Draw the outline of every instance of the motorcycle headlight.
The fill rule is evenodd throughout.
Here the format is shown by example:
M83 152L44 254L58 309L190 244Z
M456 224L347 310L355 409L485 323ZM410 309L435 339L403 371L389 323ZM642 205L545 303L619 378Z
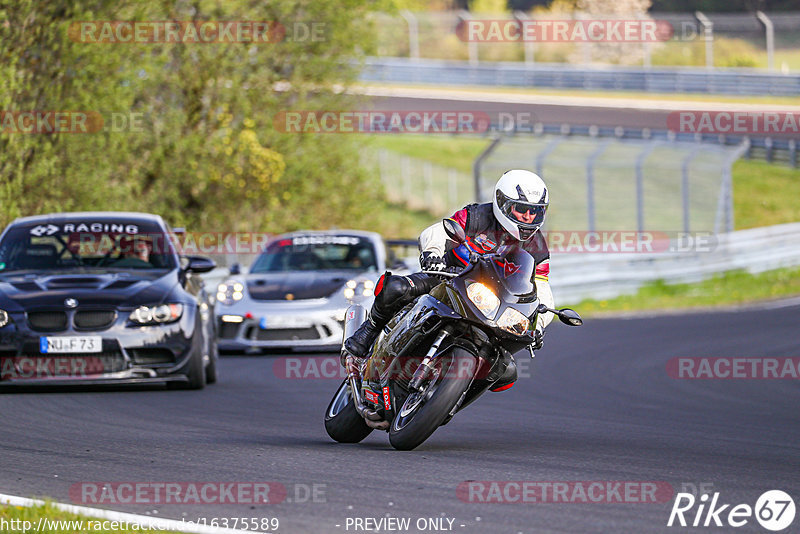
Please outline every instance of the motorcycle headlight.
M4 310L0 309L0 328L1 328L5 326L9 323L10 319L8 313Z
M237 301L241 300L243 297L244 286L241 282L235 281L228 281L218 284L217 293L216 300L224 305L230 305Z
M183 308L183 304L164 304L150 307L146 306L141 306L135 309L130 315L130 320L138 325L157 324L162 324L175 321L182 316Z
M467 286L467 293L468 297L483 314L489 319L494 318L500 305L500 300L494 292L482 283L474 282Z
M497 323L498 327L508 332L518 336L522 336L528 331L529 325L529 319L516 309L511 308L507 308L500 317Z

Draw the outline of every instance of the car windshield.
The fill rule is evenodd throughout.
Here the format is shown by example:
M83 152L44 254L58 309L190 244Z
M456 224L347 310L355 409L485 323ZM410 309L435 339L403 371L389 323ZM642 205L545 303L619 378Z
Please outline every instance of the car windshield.
M314 236L297 236L279 239L269 244L264 252L256 260L250 270L251 273L262 273L295 271L340 270L374 271L378 269L374 247L370 240L361 237L344 235L326 236Z
M58 221L15 226L9 229L0 243L0 273L23 270L44 271L54 271L92 268L149 270L175 268L176 262L174 249L168 237L156 224L137 221L85 221L63 222Z

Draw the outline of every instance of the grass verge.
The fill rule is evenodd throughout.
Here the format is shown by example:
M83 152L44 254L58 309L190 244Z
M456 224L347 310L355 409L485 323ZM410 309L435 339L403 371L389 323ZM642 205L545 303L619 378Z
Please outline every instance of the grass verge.
M178 531L144 530L123 522L114 523L110 520L82 516L62 511L49 504L40 506L28 507L5 505L0 505L0 532L37 532L37 534L88 533L97 532L127 534L140 534L174 532Z
M600 316L606 313L618 312L654 310L670 310L721 307L789 297L800 295L800 267L792 267L768 271L757 274L751 274L744 271L730 271L698 283L686 284L668 284L661 280L649 283L640 288L637 293L606 300L585 300L573 306L581 315L592 316Z

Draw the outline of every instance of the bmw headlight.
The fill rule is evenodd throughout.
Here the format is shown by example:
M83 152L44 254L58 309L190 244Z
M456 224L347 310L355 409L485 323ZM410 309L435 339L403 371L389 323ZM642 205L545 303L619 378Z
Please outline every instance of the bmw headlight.
M172 322L177 320L182 316L183 308L183 304L163 304L150 307L146 306L141 306L135 309L130 315L130 320L138 325L157 324L162 324Z
M529 325L529 319L516 309L511 308L507 308L500 317L497 323L498 327L508 332L518 336L522 336L528 331Z
M0 309L0 328L4 327L9 323L10 319L8 313L4 310Z
M482 313L489 319L494 318L500 305L500 301L496 294L484 284L477 282L472 282L467 287L467 294L469 298Z
M230 305L237 301L241 300L243 297L244 285L240 282L231 280L218 284L216 300L224 305Z

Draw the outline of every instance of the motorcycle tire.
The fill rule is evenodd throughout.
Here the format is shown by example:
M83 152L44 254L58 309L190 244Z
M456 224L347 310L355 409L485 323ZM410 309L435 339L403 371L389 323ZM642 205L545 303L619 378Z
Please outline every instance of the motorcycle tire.
M435 388L429 398L421 402L414 408L409 408L409 402L415 403L414 394L407 397L395 416L390 427L389 436L391 445L397 450L412 450L425 441L448 417L449 413L470 385L470 379L465 376L447 376L447 370L460 362L462 357L475 359L475 355L460 347L453 347L448 355L440 356L441 367L435 383L428 386L425 391L430 391L430 386Z
M345 380L339 388L330 403L325 414L324 424L327 433L334 440L341 443L357 443L363 440L373 429L369 427L361 416L357 413L347 380Z

